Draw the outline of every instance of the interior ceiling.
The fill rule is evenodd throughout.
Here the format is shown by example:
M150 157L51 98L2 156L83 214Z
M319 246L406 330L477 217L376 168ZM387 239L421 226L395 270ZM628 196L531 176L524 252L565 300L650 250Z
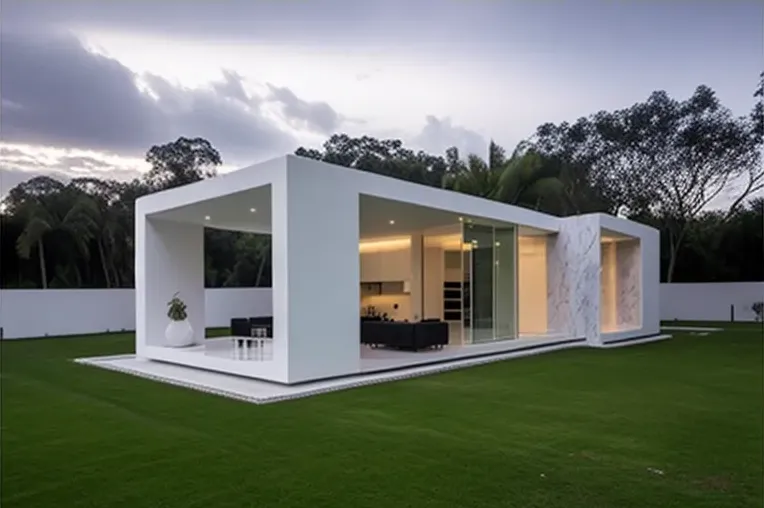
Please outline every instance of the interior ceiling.
M271 229L271 187L268 185L180 207L156 214L155 217L179 222L199 224L213 228L260 233L269 233ZM456 213L422 206L414 204L361 195L360 197L359 230L360 238L364 239L405 236L428 230L433 234L439 229L458 226L460 215ZM521 236L546 235L550 232L520 225L518 231ZM475 219L476 223L500 226L509 225L505 222ZM464 220L473 220L468 217L463 217Z

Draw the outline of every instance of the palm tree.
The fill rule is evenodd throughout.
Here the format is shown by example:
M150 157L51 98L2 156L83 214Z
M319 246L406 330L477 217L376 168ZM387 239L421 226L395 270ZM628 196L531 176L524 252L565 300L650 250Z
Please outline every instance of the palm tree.
M36 202L25 206L22 213L24 217L25 225L23 230L16 243L17 253L21 259L29 259L31 256L31 251L33 247L37 248L42 286L43 289L47 289L47 283L48 279L47 275L45 253L43 240L44 236L52 230L51 224L53 221L48 211L42 203Z
M494 199L501 175L501 171L489 167L487 163L478 156L473 154L468 155L466 163L458 160L458 153L454 147L449 158L456 158L457 163L451 164L451 168L447 176L444 180L444 187L451 190L489 199Z
M448 177L444 182L444 187L453 190L510 204L546 211L557 211L564 200L564 188L559 167L550 160L529 149L526 144L520 144L508 159L503 148L491 141L489 148L488 163L475 154L469 155L466 162L460 161L457 148L452 148L447 151L446 157L449 167Z
M494 198L509 204L522 206L538 210L556 207L552 206L564 199L564 187L558 167L536 152L531 150L523 151L522 144L504 166Z
M78 178L70 181L70 186L90 198L94 205L89 212L96 225L94 238L98 251L101 266L107 288L120 286L119 273L115 265L115 252L120 248L119 243L124 243L125 239L132 235L132 231L128 231L124 216L125 208L122 202L122 184L112 180L102 180L95 178Z
M42 182L31 179L27 188L21 188L12 198L14 211L23 218L24 228L17 240L16 247L19 258L29 259L33 249L37 249L43 290L48 288L48 276L46 267L45 240L52 232L64 232L72 242L77 254L84 259L89 259L89 244L97 227L95 219L98 213L96 205L87 195L77 192L67 192L62 183L51 179L55 184L48 181ZM81 284L81 276L75 260L70 268L75 270L77 279ZM55 188L57 192L46 192L50 188Z

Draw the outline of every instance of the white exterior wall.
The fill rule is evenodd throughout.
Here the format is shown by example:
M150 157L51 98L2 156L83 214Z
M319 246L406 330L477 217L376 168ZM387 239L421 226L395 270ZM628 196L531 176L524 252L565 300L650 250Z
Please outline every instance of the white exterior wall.
M5 339L13 339L92 334L119 331L134 331L136 327L135 294L134 289L73 289L15 290L0 290L0 324ZM205 315L206 327L229 327L231 317L272 316L271 288L210 288L205 290Z
M326 172L317 177L310 161L289 158L285 192L273 196L273 243L274 329L274 342L288 343L288 382L293 383L312 379L357 373L360 369L360 334L359 311L360 289L359 232L359 195L338 172Z
M764 282L741 282L739 283L676 283L660 285L660 316L662 320L713 321L729 321L731 317L730 306L734 306L735 321L755 321L755 314L751 308L754 302L764 301Z

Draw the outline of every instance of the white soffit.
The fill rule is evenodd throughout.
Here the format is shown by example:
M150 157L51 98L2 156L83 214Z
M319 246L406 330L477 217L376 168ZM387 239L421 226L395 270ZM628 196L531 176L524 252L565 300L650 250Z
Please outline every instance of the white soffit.
M461 221L472 221L476 223L500 227L517 225L511 222L460 214L454 211L450 211L417 204L361 194L359 208L359 217L360 238L375 238L405 235L454 228L458 229ZM518 234L522 236L535 236L546 235L556 232L530 226L518 225Z
M259 187L194 203L154 214L152 218L185 223L198 224L214 228L239 231L267 233L271 231L271 185Z

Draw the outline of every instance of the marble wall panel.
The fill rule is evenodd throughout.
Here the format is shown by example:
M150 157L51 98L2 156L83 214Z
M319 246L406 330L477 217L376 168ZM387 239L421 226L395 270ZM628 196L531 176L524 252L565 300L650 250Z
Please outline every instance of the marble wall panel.
M600 313L599 309L600 287L600 237L599 218L595 214L562 219L559 233L550 237L548 247L548 274L549 325L551 331L570 333L576 337L585 337L591 342L598 342L600 337Z

